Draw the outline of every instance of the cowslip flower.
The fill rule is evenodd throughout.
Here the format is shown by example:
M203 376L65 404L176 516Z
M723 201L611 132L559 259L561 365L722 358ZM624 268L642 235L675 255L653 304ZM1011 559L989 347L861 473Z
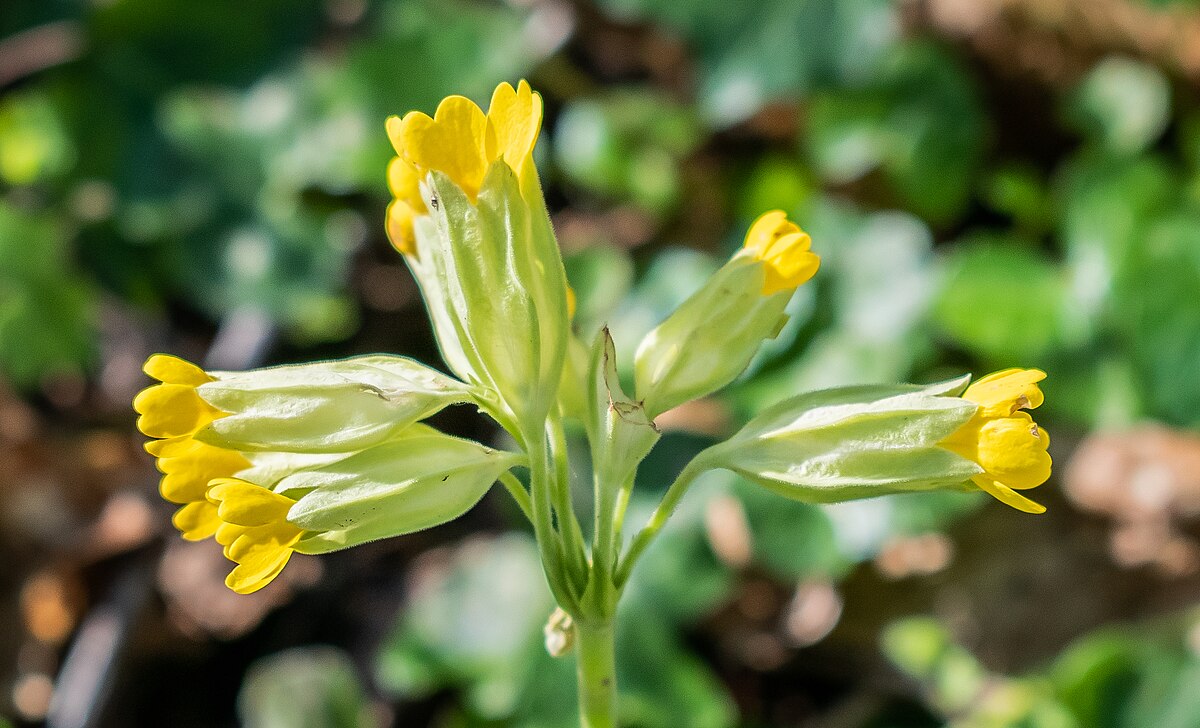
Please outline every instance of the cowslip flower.
M873 385L842 387L801 394L765 409L732 437L697 456L696 461L710 467L727 468L786 497L804 502L827 503L901 492L951 488L965 482L981 471L977 464L938 445L961 428L975 415L976 405L955 395L966 386L966 377L930 385Z
M1050 477L1052 462L1048 452L1049 436L1025 410L1037 408L1044 402L1044 395L1037 384L1047 376L1040 370L1012 368L991 374L970 385L963 394L963 398L978 405L976 415L940 445L978 464L984 471L970 478L979 488L1009 506L1028 513L1044 513L1045 507L1016 492L1040 486Z
M821 258L811 251L811 237L793 222L787 219L786 213L780 210L774 210L761 215L751 226L744 241L743 250L752 257L764 264L765 276L762 292L764 296L795 288L811 279L819 268Z
M465 97L453 96L443 100L432 117L418 111L387 120L387 131L397 155L389 165L388 178L393 197L386 223L391 242L403 253L423 293L444 360L460 379L494 395L484 406L496 417L533 428L554 404L570 334L569 324L570 296L558 246L546 209L532 154L541 129L542 101L523 80L515 88L505 82L496 88L486 112Z
M282 568L292 550L319 553L430 526L460 515L478 501L501 472L514 464L514 456L441 434L416 422L450 404L472 400L471 388L409 359L381 355L239 372L208 372L175 356L153 355L144 366L147 374L160 381L135 397L139 429L153 440L146 445L163 475L159 489L165 499L182 505L172 520L187 540L202 540L215 535L230 558L241 565L229 579L236 591L254 590L269 582ZM300 502L301 520L322 522L318 527L296 526L287 520L288 510ZM325 495L336 489L335 509ZM474 477L462 477L459 470L465 466ZM347 492L347 478L359 491ZM432 498L427 491L436 485L439 490ZM334 523L327 515L334 511L339 515ZM296 545L302 534L307 543Z
M295 553L318 554L427 528L461 516L500 479L533 526L549 588L569 620L577 651L582 724L617 726L614 640L616 608L631 571L693 482L705 471L724 467L791 499L823 503L908 491L979 488L1022 510L1041 510L1016 492L1042 483L1049 474L1048 438L1023 410L1041 405L1040 371L1002 371L968 387L969 376L931 385L873 385L809 392L768 407L730 438L701 452L681 470L642 529L626 540L622 530L638 467L660 439L654 416L730 384L786 321L785 310L797 287L811 279L821 263L806 232L776 209L752 223L741 249L641 342L635 355L634 396L626 395L617 371L615 345L605 328L590 349L570 330L575 305L532 159L542 122L542 100L524 83L497 86L487 111L458 95L443 100L432 117L418 111L388 120L387 131L397 155L388 168L387 232L420 286L441 352L454 378L400 357L378 356L241 372L207 372L172 357L151 357L146 371L161 382L138 396L135 405L164 475L162 493L184 505L175 519L193 538L214 535L235 565L226 582L243 594L270 584ZM518 452L501 451L438 432L419 421L454 402L471 402L509 432ZM564 418L580 420L591 450L593 503L590 544L577 514L570 479L572 441L565 436ZM507 471L516 466L528 469L528 489Z
M388 184L394 199L387 212L387 230L393 245L408 257L418 255L413 222L418 215L427 214L427 205L419 186L430 170L443 173L474 202L478 197L491 164L503 159L520 181L527 167L532 169L532 151L539 133L542 119L542 100L523 79L515 89L505 82L496 87L486 113L473 102L461 96L449 96L440 103L433 117L419 111L387 119L387 131L397 154L388 167Z
M516 454L489 448L472 441L453 437L416 423L384 443L341 458L288 473L269 488L241 477L219 478L208 484L207 499L216 506L220 524L215 534L227 557L238 564L225 582L235 591L247 593L265 586L281 572L293 552L319 554L418 531L455 519L474 506L503 472L523 461Z
M818 269L821 258L811 251L811 238L782 211L774 210L761 215L749 228L742 248L684 303L641 341L634 360L638 399L645 402L646 412L652 417L685 402L707 395L725 386L742 373L764 341L775 336L787 320L784 311L797 287L808 281Z

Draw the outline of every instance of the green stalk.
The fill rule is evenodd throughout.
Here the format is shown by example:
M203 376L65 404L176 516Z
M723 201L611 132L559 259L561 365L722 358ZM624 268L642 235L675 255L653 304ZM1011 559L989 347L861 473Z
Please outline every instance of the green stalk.
M589 570L585 545L581 527L572 503L569 478L569 466L566 440L561 419L556 415L552 415L547 423L547 430L550 437L550 452L554 462L553 476L554 482L553 495L553 506L556 513L564 552L565 565L570 569L581 590L585 589Z
M576 635L578 696L580 709L581 728L617 728L617 691L615 665L614 627L612 621L600 621L576 621L574 627Z
M616 571L615 584L618 590L623 587L638 559L661 530L694 480L704 471L705 467L698 456L683 469L670 487L644 527L635 537L628 550L621 560Z
M570 613L578 610L578 591L573 589L569 575L569 569L564 562L566 556L562 536L554 527L552 502L553 474L547 461L549 455L544 432L539 428L535 430L531 428L531 435L536 432L536 437L525 437L526 443L538 445L527 449L530 460L530 496L535 536L548 584L557 603Z

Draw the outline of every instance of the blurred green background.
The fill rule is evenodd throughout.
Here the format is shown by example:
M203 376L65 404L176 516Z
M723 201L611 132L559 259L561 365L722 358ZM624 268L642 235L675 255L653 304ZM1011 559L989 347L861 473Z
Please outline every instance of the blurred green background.
M704 479L642 564L622 606L619 674L626 725L642 728L1004 728L1188 728L1200 726L1200 114L1200 3L1162 0L507 0L3 0L0 24L0 727L152 726L550 728L573 726L572 663L547 657L540 632L551 607L529 534L500 492L449 526L319 559L297 559L273 586L248 598L226 592L218 548L175 538L129 408L145 355L162 350L232 368L384 350L439 361L412 279L384 238L386 115L433 107L450 92L485 101L496 82L527 77L546 99L547 117L537 156L586 332L609 322L623 356L726 257L759 211L783 207L811 232L823 269L794 299L791 322L730 391L662 417L668 433L638 480L638 520L687 458L768 403L801 390L850 383L916 381L1023 365L1047 370L1046 404L1036 415L1053 436L1056 476L1035 495L1051 512L1030 518L979 495L921 494L819 508L786 502L721 473ZM440 427L490 442L499 436L463 407L438 416Z

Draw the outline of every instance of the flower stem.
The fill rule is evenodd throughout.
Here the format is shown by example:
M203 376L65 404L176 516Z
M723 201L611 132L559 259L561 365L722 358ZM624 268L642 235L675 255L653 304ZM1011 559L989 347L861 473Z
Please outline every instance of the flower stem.
M615 667L614 627L612 621L576 621L577 677L581 724L581 728L617 728L617 691Z
M621 559L615 575L615 585L619 591L627 581L634 566L644 551L658 534L692 483L705 469L698 457L687 465L672 484L645 526L636 535L628 550Z
M529 494L519 480L509 470L500 475L499 479L510 494L530 523L534 522L533 509Z

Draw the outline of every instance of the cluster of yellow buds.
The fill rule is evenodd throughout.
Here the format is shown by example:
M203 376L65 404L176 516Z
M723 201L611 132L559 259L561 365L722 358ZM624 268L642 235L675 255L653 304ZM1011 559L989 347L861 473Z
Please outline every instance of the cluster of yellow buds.
M208 372L173 356L152 355L144 371L161 382L142 391L134 401L140 431L153 439L146 446L164 474L159 487L164 498L180 505L173 522L187 540L215 538L236 566L226 582L234 590L246 594L267 585L280 571L294 552L321 553L430 527L459 516L480 499L500 474L522 461L521 457L437 432L417 421L453 403L474 401L471 389L419 363L399 357L377 356L234 373Z
M579 626L610 618L630 567L688 482L701 471L725 467L790 498L826 503L902 491L978 488L1025 512L1044 510L1018 493L1049 478L1048 438L1026 411L1042 403L1036 370L1006 370L969 385L966 377L938 384L849 387L800 395L762 412L731 438L697 455L655 516L624 554L621 526L638 465L658 441L657 415L731 384L786 321L785 310L796 289L813 277L821 263L808 235L781 211L766 212L750 226L743 247L644 339L636 350L632 396L621 390L612 338L602 329L590 349L571 328L574 304L532 156L542 124L542 99L523 82L498 86L486 111L461 96L446 98L431 117L417 111L387 120L387 131L396 153L387 171L393 200L385 218L389 238L408 263L421 289L443 357L453 377L402 357L382 355L242 372L208 372L172 356L151 356L145 372L160 382L137 395L140 428L163 473L162 497L181 505L174 522L186 539L215 538L236 565L227 583L241 593L261 588L278 574L293 552L320 553L429 527L462 515L499 479L533 523L553 595ZM589 546L572 509L563 417L582 422L594 463L595 529ZM511 433L517 452L506 452L438 432L420 421L453 403L472 403ZM515 467L528 471L528 487L508 472Z

